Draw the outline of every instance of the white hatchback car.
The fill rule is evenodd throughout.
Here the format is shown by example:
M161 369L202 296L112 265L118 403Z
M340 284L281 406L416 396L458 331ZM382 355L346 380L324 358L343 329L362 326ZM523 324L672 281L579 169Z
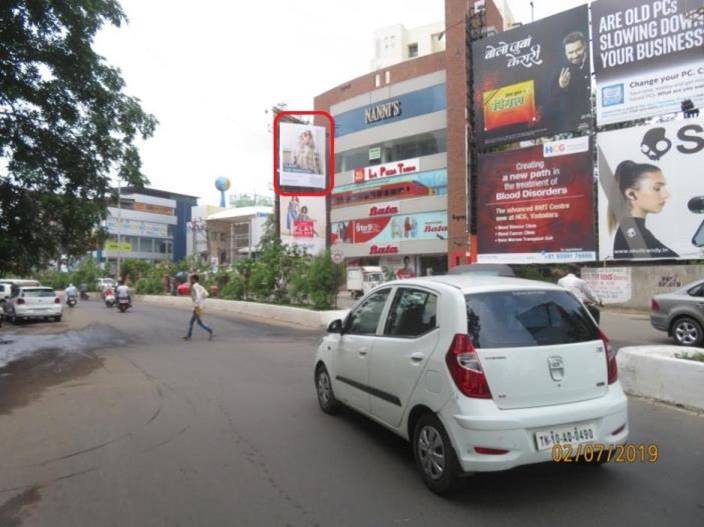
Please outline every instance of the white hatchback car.
M321 410L334 414L342 403L364 414L411 441L418 469L428 487L439 495L451 491L458 477L467 473L505 470L521 465L551 461L554 449L583 444L608 445L624 444L628 434L627 400L618 379L615 351L582 304L568 291L548 283L493 276L451 275L388 282L374 290L358 303L344 320L332 321L315 357L315 383Z
M60 299L52 288L46 287L23 287L13 286L11 297L5 301L3 307L6 316L13 323L17 323L18 320L37 319L43 319L52 318L56 321L60 321L63 313L63 306Z

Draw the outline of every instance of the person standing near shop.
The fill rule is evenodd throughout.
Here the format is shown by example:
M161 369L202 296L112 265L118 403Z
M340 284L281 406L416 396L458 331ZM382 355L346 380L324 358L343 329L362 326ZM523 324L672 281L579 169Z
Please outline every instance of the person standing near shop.
M203 286L199 284L199 276L195 274L190 277L191 286L190 290L193 306L192 316L190 320L189 327L187 335L182 338L185 340L190 340L192 335L193 327L194 323L197 322L199 326L209 333L209 341L214 337L213 330L203 323L201 319L205 302L209 294Z

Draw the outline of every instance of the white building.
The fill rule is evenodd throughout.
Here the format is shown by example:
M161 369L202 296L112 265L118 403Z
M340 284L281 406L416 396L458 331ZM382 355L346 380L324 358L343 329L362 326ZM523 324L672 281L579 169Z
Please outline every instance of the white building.
M226 210L218 206L208 205L199 205L191 208L191 220L187 225L186 252L188 256L199 255L200 259L207 260L208 258L207 221L208 217L221 211Z
M273 207L267 207L257 206L251 207L231 208L222 210L208 216L206 220L207 228L209 259L212 263L216 258L219 265L227 264L255 253L265 229L267 218L273 214Z
M410 29L405 28L402 24L397 24L378 29L374 32L375 56L371 64L371 70L379 70L407 60L445 50L445 22L436 22L436 23Z

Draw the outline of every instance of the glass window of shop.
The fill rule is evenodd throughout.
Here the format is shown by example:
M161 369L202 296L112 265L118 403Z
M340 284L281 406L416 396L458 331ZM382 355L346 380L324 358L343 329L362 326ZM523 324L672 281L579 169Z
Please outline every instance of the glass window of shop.
M336 172L342 172L352 170L361 167L382 164L446 152L447 146L447 136L446 129L434 131L395 139L343 152L337 152L335 156ZM381 148L381 157L373 160L369 160L369 152L370 148Z

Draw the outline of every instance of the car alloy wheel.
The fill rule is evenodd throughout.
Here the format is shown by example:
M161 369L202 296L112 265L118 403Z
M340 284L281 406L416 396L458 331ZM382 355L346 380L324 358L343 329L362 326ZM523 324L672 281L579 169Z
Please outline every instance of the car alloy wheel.
M335 397L330 378L326 368L322 365L318 367L316 374L316 388L318 401L321 408L325 413L334 414L339 411L340 404Z
M417 446L420 463L426 475L433 480L437 480L441 478L445 469L446 461L444 445L439 432L432 426L427 425L421 429L418 438L418 442Z
M433 413L428 413L421 416L415 424L412 439L415 460L418 469L425 483L431 491L439 495L448 495L456 489L462 470L451 442L440 420Z
M698 344L702 336L701 328L697 322L689 318L684 318L677 322L674 327L673 334L677 343L686 346L694 346Z

